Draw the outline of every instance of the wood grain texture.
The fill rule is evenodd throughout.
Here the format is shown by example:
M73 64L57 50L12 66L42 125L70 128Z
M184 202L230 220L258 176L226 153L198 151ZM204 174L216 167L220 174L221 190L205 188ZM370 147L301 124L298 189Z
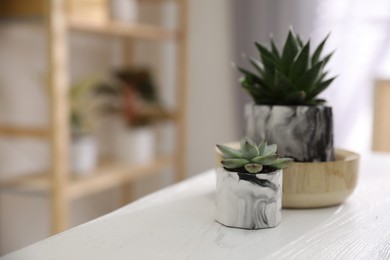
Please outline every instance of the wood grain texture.
M69 205L67 200L66 191L68 183L69 161L69 115L68 92L69 78L68 65L67 34L65 10L65 0L46 0L48 9L47 12L47 28L49 44L49 61L48 65L50 80L50 116L51 152L52 156L51 165L52 191L51 201L52 223L52 232L57 233L66 229L68 226Z
M108 0L66 0L66 9L68 17L73 17L78 19L82 21L85 21L96 24L103 24L107 22L109 18L109 4Z
M187 0L178 1L178 7L180 11L178 24L179 28L179 36L177 40L177 48L176 75L177 75L176 82L176 93L177 115L176 152L176 163L175 167L176 173L175 177L177 181L184 180L187 176L186 170L187 164L187 124L186 120L187 116L188 84L188 33L187 35L188 27L188 4Z
M45 0L1 0L0 7L0 17L8 17L6 18L15 17L38 16L43 16L45 9Z
M50 132L46 129L24 127L18 126L0 126L0 135L3 136L12 137L33 138L47 138L50 136Z
M283 181L283 208L313 208L318 207L331 206L339 204L346 200L352 193L356 187L359 171L359 156L355 153L340 149L336 151L336 160L331 162L299 163L294 163L289 167L284 170Z
M387 189L390 178L390 157L380 156L363 158L362 173L356 192L342 205L328 208L305 210L282 210L282 222L277 228L253 231L228 228L214 222L215 176L213 170L150 195L117 211L48 239L4 257L2 260L27 259L119 259L271 259L312 259L321 260L330 259L334 260L363 259L390 259L390 194Z
M152 40L156 41L175 40L178 35L175 31L165 29L159 26L143 24L129 24L117 22L112 21L104 23L93 23L77 18L73 17L69 17L68 22L69 27L73 30L78 31L103 35L112 36L125 37L137 39Z

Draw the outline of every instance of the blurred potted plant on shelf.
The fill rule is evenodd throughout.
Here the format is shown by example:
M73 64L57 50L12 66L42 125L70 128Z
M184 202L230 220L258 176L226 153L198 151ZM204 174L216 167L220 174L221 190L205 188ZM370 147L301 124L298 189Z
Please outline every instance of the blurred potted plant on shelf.
M94 136L94 131L98 123L101 116L105 113L115 110L116 103L107 100L117 96L116 90L112 90L106 85L102 84L100 80L93 78L88 78L71 87L70 92L70 101L71 109L70 114L71 136L71 146L70 150L71 154L71 169L74 174L84 175L90 173L96 166L98 154L98 148L97 141Z
M325 67L331 57L332 53L322 58L321 55L328 36L311 53L309 40L305 43L290 29L282 50L278 49L272 38L268 48L256 42L255 44L260 54L260 61L250 56L249 61L256 71L250 71L240 67L236 67L244 75L240 80L241 85L253 98L255 104L247 104L245 108L245 116L247 120L246 134L257 142L264 140L277 144L281 155L293 158L298 162L330 161L334 160L332 108L324 105L325 101L317 96L332 83L334 77L328 78Z
M117 136L117 157L123 162L133 164L147 163L154 159L156 152L156 139L155 132L153 128L153 124L158 121L168 118L169 115L160 103L157 92L150 73L147 69L137 68L119 70L115 74L116 78L120 80L122 87L122 92L123 96L122 103L122 110L125 123L124 131Z
M222 166L217 169L216 206L216 221L226 226L247 229L252 229L269 228L277 226L281 222L282 192L282 180L283 168L287 167L293 160L289 158L279 158L276 145L267 145L266 141L258 145L245 136L240 143L240 149L238 150L226 145L217 145L217 147L222 154L223 158L221 162Z

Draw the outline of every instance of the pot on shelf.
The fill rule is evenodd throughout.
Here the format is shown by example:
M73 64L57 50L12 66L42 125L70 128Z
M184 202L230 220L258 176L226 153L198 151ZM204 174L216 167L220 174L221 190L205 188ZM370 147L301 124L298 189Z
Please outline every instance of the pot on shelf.
M156 140L155 133L153 128L149 126L143 127L134 127L125 129L118 134L117 141L117 156L120 162L131 165L136 164L143 164L151 162L155 158L156 150Z
M71 157L71 170L73 174L78 175L88 175L92 173L95 168L97 164L98 151L98 147L96 139L92 136L88 135L83 135L72 138L70 150L71 154L70 159Z
M261 173L257 174L241 173L227 171L223 168L219 167L216 172L217 176L216 201L216 221L226 226L247 229L257 229L274 227L280 224L281 220L282 194L282 176L283 170L278 170L271 173Z

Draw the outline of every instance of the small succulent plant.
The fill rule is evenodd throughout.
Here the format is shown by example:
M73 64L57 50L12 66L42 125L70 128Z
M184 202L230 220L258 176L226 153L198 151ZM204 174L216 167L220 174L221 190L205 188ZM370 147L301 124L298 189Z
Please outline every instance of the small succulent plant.
M240 143L240 151L227 146L219 144L217 146L223 155L223 159L221 162L224 168L234 171L244 172L256 174L262 172L266 167L271 171L278 169L282 169L288 166L293 160L289 158L279 158L276 152L277 148L276 144L268 145L265 141L259 145L257 145L251 140L247 137L244 137Z
M290 29L282 50L278 50L273 39L271 38L270 49L255 41L256 48L259 52L260 60L252 57L248 58L248 60L254 68L254 72L245 69L241 67L236 67L244 76L239 80L243 88L246 89L253 98L256 104L277 105L318 105L322 104L326 101L316 97L331 84L335 77L327 78L327 72L324 68L331 57L333 52L321 58L321 54L328 37L323 40L311 54L310 49L310 40L305 43Z

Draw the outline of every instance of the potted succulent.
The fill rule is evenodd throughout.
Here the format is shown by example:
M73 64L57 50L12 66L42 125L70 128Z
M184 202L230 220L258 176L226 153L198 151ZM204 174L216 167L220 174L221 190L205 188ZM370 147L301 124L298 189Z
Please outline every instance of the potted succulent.
M319 94L331 84L335 77L328 78L325 67L333 53L321 57L322 51L328 36L311 53L310 40L303 44L300 37L290 30L282 50L278 49L271 38L270 49L259 43L255 43L260 55L260 60L250 57L249 61L255 70L250 71L240 67L236 67L244 75L240 80L241 85L252 96L254 103L245 105L245 116L247 120L246 134L256 142L265 140L278 145L280 155L290 157L299 162L309 162L332 161L336 158L333 145L333 127L332 108L324 105L325 100L318 98Z
M217 147L222 154L223 158L221 162L222 166L217 169L216 206L216 221L226 226L247 229L255 229L275 227L281 222L282 192L282 178L283 168L287 167L293 160L289 158L280 158L276 152L277 148L275 144L269 146L264 142L257 146L254 142L245 136L240 143L240 149L238 150L225 145L217 145Z
M311 52L310 40L303 44L300 37L290 30L282 50L278 49L272 38L269 48L256 42L255 44L259 52L260 60L250 57L249 61L255 70L251 71L238 67L243 76L240 81L242 86L253 97L254 103L245 105L245 114L247 121L246 134L256 142L260 142L264 140L277 144L280 156L286 156L294 159L294 163L283 174L283 208L316 208L337 205L345 201L353 192L357 183L359 168L359 155L349 151L333 148L333 127L332 108L325 105L325 100L318 98L319 94L327 88L333 81L335 77L329 77L325 67L331 57L332 53L322 57L322 52L328 38L323 39L319 45Z
M121 113L124 120L124 124L120 132L117 136L117 158L122 162L126 164L138 164L147 163L154 159L156 154L156 132L153 125L160 120L166 119L168 116L159 99L156 86L149 70L142 68L128 68L116 71L115 76L121 82L122 102L122 109Z
M81 175L90 174L97 164L98 154L98 143L95 137L94 132L98 124L100 118L105 114L117 109L112 99L116 100L117 93L107 86L107 84L96 78L92 77L81 81L71 87L69 95L70 99L70 105L71 109L70 114L71 138L70 152L71 164L71 170L74 174Z
M93 130L95 126L95 121L92 115L91 97L92 93L91 90L96 83L95 79L87 79L71 87L70 92L70 101L71 109L70 114L71 136L70 154L71 162L71 170L73 174L84 175L90 173L92 169L96 166L98 153L98 147L97 142L93 134Z

